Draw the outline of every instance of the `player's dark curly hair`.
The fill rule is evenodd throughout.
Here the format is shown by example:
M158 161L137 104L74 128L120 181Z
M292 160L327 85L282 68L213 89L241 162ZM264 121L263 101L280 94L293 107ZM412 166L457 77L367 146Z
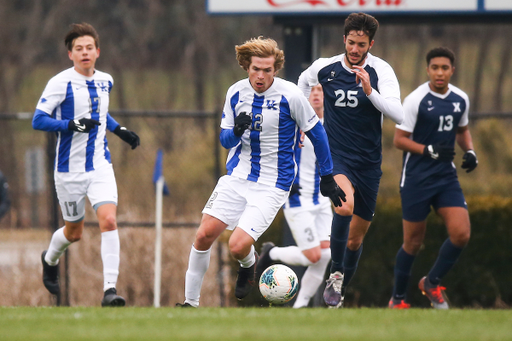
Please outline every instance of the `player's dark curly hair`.
M362 32L369 36L370 42L373 40L379 26L377 19L370 15L365 13L360 12L358 13L352 13L347 17L345 21L344 32L345 36L348 36L350 32L354 30L357 32Z
M246 71L248 70L253 56L264 58L273 56L275 57L274 68L276 73L284 66L284 53L281 49L280 50L276 41L270 38L264 38L260 35L259 37L250 39L240 46L236 45L235 47L236 53L236 58L240 66Z
M91 36L95 42L96 48L99 48L99 36L93 26L85 22L78 24L71 24L71 29L66 35L64 42L69 52L72 50L75 39L79 37L86 36Z
M446 47L438 47L429 51L426 56L427 66L430 64L431 59L438 57L445 57L449 59L453 67L455 64L455 57L454 52L450 49Z

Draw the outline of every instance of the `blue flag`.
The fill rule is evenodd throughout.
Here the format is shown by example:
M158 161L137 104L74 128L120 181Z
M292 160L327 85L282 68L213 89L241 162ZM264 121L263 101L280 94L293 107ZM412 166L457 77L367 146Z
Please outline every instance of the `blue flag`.
M153 178L153 182L156 186L156 183L161 176L163 176L163 151L160 149L158 149L155 164ZM170 192L168 187L165 181L164 180L163 194L166 195L170 195Z

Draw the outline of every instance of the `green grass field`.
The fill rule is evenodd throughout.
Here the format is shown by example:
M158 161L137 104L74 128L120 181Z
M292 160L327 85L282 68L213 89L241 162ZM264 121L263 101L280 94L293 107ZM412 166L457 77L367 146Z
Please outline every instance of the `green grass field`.
M168 308L112 308L108 309L76 307L70 308L60 308L0 307L0 340L140 340L337 340L512 340L512 310L459 310L440 311L429 309L394 310L366 308L333 310L320 308L295 310L288 308L210 308L190 309Z

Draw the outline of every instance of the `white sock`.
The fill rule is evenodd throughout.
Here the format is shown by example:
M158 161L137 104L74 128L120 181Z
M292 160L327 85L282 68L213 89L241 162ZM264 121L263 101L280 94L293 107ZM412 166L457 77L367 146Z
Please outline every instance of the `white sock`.
M286 247L275 247L270 250L269 255L271 259L282 262L289 265L304 266L308 266L313 264L302 252L297 246L290 246Z
M185 279L185 302L195 307L199 306L200 293L204 276L209 266L210 258L211 248L205 251L198 251L192 244L192 246L189 258L189 263Z
M117 279L119 274L120 252L120 243L119 236L117 228L116 230L104 232L101 233L101 253L103 265L104 283L104 291L116 287Z
M63 231L65 227L62 227L56 230L52 236L51 241L45 256L45 260L49 265L53 266L57 265L62 254L67 248L71 243L65 236Z
M326 268L331 258L330 249L326 248L327 249L321 249L321 257L319 261L309 266L306 270L301 280L300 287L296 300L294 304L293 308L307 307L312 296L313 297L324 279Z
M249 253L244 259L238 260L242 268L248 268L255 264L255 249L253 244Z

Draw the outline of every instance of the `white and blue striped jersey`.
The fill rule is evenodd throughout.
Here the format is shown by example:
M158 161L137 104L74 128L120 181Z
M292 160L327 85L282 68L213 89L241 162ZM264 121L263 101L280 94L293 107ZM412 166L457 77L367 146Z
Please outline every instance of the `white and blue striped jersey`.
M228 89L221 122L221 129L233 129L235 116L243 112L252 115L252 126L244 132L240 142L229 151L226 164L227 171L229 175L279 188L288 191L292 185L296 172L296 165L294 155L294 147L296 142L298 126L304 131L310 131L319 121L318 117L304 95L296 85L280 78L275 77L272 85L263 93L256 92L252 87L248 79L241 80L234 84Z
M364 92L360 82L356 81L356 75L345 62L345 53L329 58L321 58L317 60L300 75L298 85L305 95L309 96L310 88L321 83L324 94L324 125L329 141L332 157L354 169L361 169L380 168L382 157L382 113L401 122L402 115L400 101L400 90L398 80L391 66L383 60L368 53L363 68L369 73L371 85L374 90L368 97ZM387 101L394 103L395 107L388 107ZM383 104L381 109L377 108L375 103Z
M87 133L74 132L66 129L57 131L57 141L55 167L58 172L88 172L111 163L111 159L106 137L107 119L110 92L113 85L113 78L109 74L96 70L92 77L87 77L78 73L72 67L54 76L48 83L37 105L36 109L46 113L55 119L65 121L86 118L94 119L102 123Z
M298 167L297 175L294 182L300 186L300 195L296 194L290 195L284 207L287 208L297 207L310 208L322 204L331 206L330 201L328 197L324 197L320 192L320 176L313 144L307 136L304 136L303 146L302 148L296 147L295 156Z
M403 105L405 114L403 123L395 128L411 133L410 139L418 143L428 145L442 144L454 147L456 140L457 128L468 126L469 99L466 93L453 85L449 83L447 93L441 94L431 91L428 81L421 85L405 98ZM438 186L457 179L455 164L448 162L441 162L425 156L404 151L403 160L403 166L400 187L408 186L425 187Z

